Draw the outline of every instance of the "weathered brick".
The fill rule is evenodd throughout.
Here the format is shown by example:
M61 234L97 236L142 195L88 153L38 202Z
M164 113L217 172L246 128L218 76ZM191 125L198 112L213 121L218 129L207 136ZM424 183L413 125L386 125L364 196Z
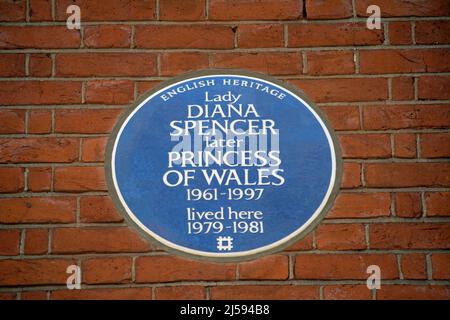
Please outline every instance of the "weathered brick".
M237 31L237 42L239 48L263 48L284 47L284 29L283 25L279 24L247 24L238 26Z
M89 26L85 27L84 32L84 36L83 40L86 47L91 48L126 48L130 47L131 43L131 26L125 25L97 25L95 26Z
M212 55L212 66L218 68L237 68L241 69L243 68L275 75L289 75L301 73L302 65L301 55L298 53L282 53L278 52L274 53L270 52L256 52L252 53L216 53Z
M81 8L82 14L82 21L106 21L113 20L111 21L146 20L154 20L156 16L156 2L153 0L108 0L108 9L105 11L105 5L101 1L79 0L57 0L56 5L57 10L56 13L56 17L58 21L66 20L68 16L66 12L67 7L72 4L77 5Z
M319 299L319 286L303 285L238 285L236 286L217 286L211 287L211 299L216 300L292 300L305 299L310 300L315 299Z
M120 283L130 283L132 276L132 257L112 257L110 258L91 258L83 261L82 264L83 268L82 273L83 278L82 282L89 284L97 284Z
M5 105L23 105L46 104L66 104L81 103L81 82L73 81L3 81L0 87L0 104ZM28 94L23 94L25 92Z
M327 218L367 218L389 216L390 212L391 199L389 193L342 193L337 196L335 203L327 215Z
M118 212L109 196L87 196L85 197L81 197L80 202L80 221L85 223L96 222L120 222L124 220Z
M135 43L137 48L146 48L169 49L173 48L192 49L225 49L234 47L234 33L231 26L211 25L149 25L145 26L137 26L135 30Z
M374 224L370 226L370 247L373 249L443 249L448 249L450 246L450 224L446 223L389 223L384 224Z
M92 81L88 81L86 85L86 103L97 104L128 104L134 100L134 85L133 81L125 80L96 80Z
M55 132L60 133L110 133L123 109L65 109L55 111Z
M165 0L160 2L159 7L159 17L161 20L182 21L187 21L204 20L206 15L205 10L205 0L186 0L182 1L174 0Z
M61 167L55 168L54 175L54 187L55 191L72 192L101 191L106 191L107 189L104 173L104 167L85 167L77 166L75 167Z
M366 248L365 239L365 230L364 225L360 224L322 224L317 228L316 237L317 248L320 250L361 250Z
M443 104L441 105L389 105L367 106L363 107L363 119L364 129L369 130L403 129L415 129L438 128L446 128L450 122L450 105Z
M446 187L450 186L450 163L367 163L365 166L365 176L366 186L371 187L385 187L389 188L412 187Z
M61 53L56 55L56 75L66 77L81 77L104 76L149 76L156 75L156 55L151 53Z
M44 49L69 48L78 48L80 45L80 32L77 30L71 30L64 26L0 26L0 49L6 49L35 48Z
M209 19L214 20L281 20L298 19L302 14L302 0L211 0L209 10Z
M273 255L261 258L253 261L245 262L239 264L239 280L260 280L264 279L269 280L284 280L289 277L288 256L280 255Z
M384 40L383 30L369 30L365 23L338 23L334 24L290 24L288 27L288 47L308 47L331 46L345 46L368 45L373 45L382 44Z
M383 271L381 274L382 279L398 279L398 274L396 258L394 254L318 254L314 255L310 254L297 255L295 259L295 277L298 279L336 279L363 280L367 279L367 267L371 265L378 265Z
M140 283L147 282L170 282L188 280L234 280L236 276L236 265L231 263L225 264L220 264L194 261L171 256L148 256L146 257L138 257L135 262L136 274L136 282Z
M16 223L69 223L75 221L76 202L74 197L25 197L23 198L0 198L0 222L5 224Z
M0 154L0 163L22 163L45 162L72 162L78 158L78 149L79 141L75 138L13 138L15 139L0 138L0 144L2 151Z
M54 230L53 234L52 253L86 253L127 252L144 252L149 251L150 246L133 231L126 227L94 227L90 228L60 228Z
M425 195L425 199L427 211L427 216L450 216L450 192L426 192Z
M12 167L10 168L0 168L0 193L15 193L23 191L24 187L24 168L19 168Z

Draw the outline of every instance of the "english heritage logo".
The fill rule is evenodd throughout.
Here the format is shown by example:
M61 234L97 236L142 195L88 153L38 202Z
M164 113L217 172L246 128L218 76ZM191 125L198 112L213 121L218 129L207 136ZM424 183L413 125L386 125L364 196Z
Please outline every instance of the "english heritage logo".
M281 249L300 239L314 228L330 207L339 188L341 169L341 160L338 144L334 134L319 110L298 90L270 77L252 72L229 70L196 71L168 81L153 90L126 112L116 126L108 144L106 167L109 189L115 203L126 219L145 236L171 252L217 261L246 260Z

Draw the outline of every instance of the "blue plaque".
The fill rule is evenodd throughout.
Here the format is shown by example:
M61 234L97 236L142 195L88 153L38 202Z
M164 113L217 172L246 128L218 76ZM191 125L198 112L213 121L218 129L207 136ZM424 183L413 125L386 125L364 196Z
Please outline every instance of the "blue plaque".
M129 223L134 226L146 237L169 251L187 256L218 261L246 260L281 249L300 239L314 228L330 207L339 188L341 169L341 160L338 144L333 131L320 111L296 88L268 76L246 71L228 70L211 70L191 73L169 80L148 93L122 116L112 133L107 148L106 170L109 190L116 205Z

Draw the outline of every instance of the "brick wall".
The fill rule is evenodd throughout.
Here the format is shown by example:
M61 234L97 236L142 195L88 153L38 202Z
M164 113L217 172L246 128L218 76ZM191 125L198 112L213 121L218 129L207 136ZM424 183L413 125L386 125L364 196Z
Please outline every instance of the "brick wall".
M221 299L244 298L335 299L450 298L450 124L450 0L275 0L0 0L0 299L132 298L137 299L191 298ZM283 252L246 263L214 264L181 259L149 245L124 223L108 196L103 167L105 142L120 113L143 93L161 81L189 70L215 67L244 68L263 72L292 83L301 89L326 113L339 136L344 156L344 174L342 189L332 210L318 228L298 243ZM65 27L66 9L72 2L81 6L82 30L69 30ZM66 290L66 267L76 263L82 268L82 290ZM366 267L372 264L381 266L382 289L375 293L366 288ZM382 30L366 29L366 9L369 4L378 4L382 11Z

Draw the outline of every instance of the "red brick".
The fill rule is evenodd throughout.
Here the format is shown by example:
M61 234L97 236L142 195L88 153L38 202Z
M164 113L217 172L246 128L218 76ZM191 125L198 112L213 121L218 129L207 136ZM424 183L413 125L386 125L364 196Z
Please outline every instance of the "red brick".
M107 288L105 289L93 289L71 290L63 290L53 291L51 294L51 299L54 300L151 300L152 298L151 288Z
M100 137L98 138L83 138L82 145L82 162L100 162L104 161L104 155L107 142L107 137Z
M22 163L45 162L72 162L78 158L78 139L70 138L22 138L8 139L0 139L0 144L2 147L2 151L0 154L0 163Z
M81 102L81 82L55 81L4 81L0 87L0 104L7 105L22 105L45 104L72 104ZM23 94L25 92L28 94Z
M120 222L124 220L118 212L109 196L87 196L85 197L81 197L80 202L80 221L85 223L98 222Z
M450 157L450 133L426 133L420 135L420 141L421 157L426 158L435 158Z
M168 49L174 48L191 49L225 49L234 47L234 33L231 26L209 25L149 25L145 26L137 26L135 30L135 43L137 48L145 48Z
M316 231L316 236L317 248L320 250L361 250L366 248L365 239L365 230L364 225L360 224L321 224Z
M446 187L450 186L450 163L367 163L365 166L365 176L366 186L371 187L384 187L388 188L397 187Z
M30 8L30 12L29 13L31 22L32 21L52 21L52 1L50 0L30 0L30 5L29 3Z
M334 130L358 130L361 128L360 123L360 117L359 108L356 106L323 106L319 108L325 113L327 118L331 123Z
M0 123L2 124L0 127L0 134L17 133L24 133L25 129L25 110L0 109Z
M436 128L447 128L450 121L450 105L430 105L391 105L365 106L363 109L363 118L364 128L368 130L403 129L413 129Z
M351 0L330 0L324 1L308 0L304 0L306 4L307 19L335 19L348 18L353 16L353 9Z
M184 53L163 53L161 56L161 75L166 76L172 76L184 73L188 71L208 68L209 62L208 54L203 53L188 52Z
M302 14L302 0L210 0L209 19L214 20L287 20L300 18Z
M425 254L405 254L401 256L401 268L404 279L427 279L425 260Z
M361 180L361 165L358 163L344 163L343 166L343 172L342 177L341 188L356 188L361 186L362 185Z
M185 286L159 287L155 288L155 299L158 300L204 300L206 297L204 288L200 286L194 285L189 285Z
M84 30L84 45L89 48L126 48L130 47L131 43L131 26L123 25L98 25L94 26L86 26Z
M15 193L23 191L24 187L24 172L23 168L18 168L12 167L8 168L0 168L0 193Z
M319 299L319 286L301 285L238 285L236 286L219 286L211 287L211 299L216 300L292 300L305 299L309 300L314 299Z
M108 0L108 9L106 10L104 5L101 1L79 0L57 0L56 5L57 10L56 15L57 20L62 21L67 19L68 15L65 11L69 5L78 5L81 9L81 17L82 21L118 21L141 20L154 20L156 15L156 2L153 0Z
M313 249L313 233L309 233L309 234L294 243L285 249L285 251L296 251L309 250Z
M427 216L450 216L450 192L426 192L425 195L425 199L427 211Z
M28 189L33 192L43 192L51 190L52 170L50 167L32 167L28 169Z
M339 139L341 146L342 154L343 158L387 158L391 157L391 150L390 135L386 134L348 134L346 135L340 135Z
M34 109L29 111L28 124L28 134L46 134L51 132L52 128L52 111L47 109L38 110Z
M170 282L188 280L201 280L205 281L210 280L234 280L236 276L236 264L222 264L202 262L184 259L172 256L147 256L145 257L138 257L135 262L136 274L136 282L140 283L147 282Z
M54 173L54 187L55 191L72 192L99 191L106 191L107 189L103 167L56 167Z
M20 234L20 230L13 230L3 229L5 230L0 230L0 255L5 256L11 256L18 255L19 253Z
M0 1L0 21L6 21L10 22L15 21L25 21L26 15L26 1L24 0L19 1L15 0L2 0L4 1Z
M360 72L367 74L400 73L423 72L446 72L450 71L449 60L450 62L450 50L445 49L403 50L393 49L395 50L364 50L359 53Z
M126 227L95 227L91 228L63 228L55 229L53 234L52 253L93 253L97 252L101 253L114 252L145 252L150 249L149 245L138 236L137 233Z
M149 53L62 53L56 55L56 76L80 77L103 76L149 76L156 75L156 55Z
M389 224L374 224L370 226L370 245L371 249L439 249L448 249L450 246L450 224L440 223L393 223Z
M123 109L65 109L63 110L57 110L55 114L55 132L60 133L81 133L85 134L92 133L110 133Z
M308 64L307 73L311 75L323 75L346 74L351 74L355 72L354 60L352 51L320 51L316 52L307 52L307 62Z
M381 289L377 291L377 299L382 300L446 300L450 299L450 287L443 285L383 285Z
M237 31L237 39L239 48L265 48L284 47L284 29L283 25L279 24L246 24L238 26Z
M0 48L5 49L19 49L23 48L42 49L69 48L78 48L80 45L80 32L77 30L70 30L65 26L0 26Z
M440 254L436 253L431 255L432 267L433 279L437 280L441 279L446 280L450 279L450 254Z
M5 286L34 285L41 285L64 284L66 283L67 275L66 270L69 265L73 264L73 261L64 259L34 259L30 260L0 260L0 285Z
M30 72L30 76L37 77L50 77L52 74L52 57L48 54L32 54L30 57L29 67L28 67Z
M417 156L416 139L416 135L414 134L410 134L404 133L406 134L399 133L401 134L395 134L394 137L394 157L401 158L414 158Z
M305 92L310 99L317 103L322 102L352 102L367 101L386 100L388 96L388 92L387 79L379 78L338 78L336 79L317 79L295 80L289 81ZM358 87L358 91L354 89Z
M450 99L450 90L447 89L450 87L450 76L423 76L419 78L418 96L420 100L424 100L428 99L433 100L437 100L444 99L442 100Z
M69 223L75 221L76 202L74 198L66 197L29 197L27 198L1 198L0 201L0 222L5 224L28 223Z
M448 31L450 28L450 21L416 21L415 30L416 44L450 44L450 34Z
M86 85L86 103L99 104L127 104L133 101L134 97L134 85L133 81L125 80L95 80L93 81L88 81Z
M384 40L383 30L369 30L365 23L338 23L334 24L290 24L288 28L288 47L308 47L331 46L345 46L368 45L373 45L382 44Z
M432 1L424 0L417 0L413 1L407 0L356 0L356 11L358 16L366 16L370 15L366 12L368 5L377 5L381 8L381 17L400 17L404 16L408 17L413 16L440 16L444 13L450 11L450 3L446 0L436 0Z
M24 253L28 255L46 254L48 251L48 244L49 234L47 229L26 229L25 240Z
M396 215L400 217L407 217L412 218L421 216L422 212L420 194L418 193L411 193L404 192L395 194Z
M21 300L47 300L47 292L45 291L24 291L26 292L21 292Z
M289 265L288 256L280 255L273 255L265 257L256 260L245 262L239 264L239 280L259 280L263 279L268 280L286 280L289 276Z
M83 268L82 272L83 280L82 282L88 284L128 283L131 281L132 257L115 257L113 258L93 258L85 260L82 263Z
M160 2L159 7L160 12L159 15L160 20L186 21L204 20L206 15L205 12L205 0L186 0L182 1L174 0L165 0Z
M340 193L337 197L333 207L327 215L327 218L367 218L389 216L390 214L390 209L391 201L389 193Z
M366 285L347 285L328 285L324 287L323 291L324 299L327 300L372 300L372 291L368 289Z
M398 275L397 264L395 255L379 254L315 254L317 255L310 254L306 255L297 255L295 261L295 277L298 279L322 279L333 280L337 279L342 280L346 279L355 280L364 280L368 278L367 268L371 265L378 265L383 272L381 274L382 279L398 279Z
M412 30L411 23L408 21L399 21L395 22L389 22L389 40L390 44L395 45L403 45L412 44Z
M149 81L141 81L137 82L137 91L139 96L154 88L160 84L162 82L157 80L156 80L153 80Z
M289 75L302 73L302 64L301 55L298 53L264 52L258 52L250 53L244 52L246 53L216 53L212 55L212 66L218 68L242 68L274 75Z
M25 75L25 54L0 54L0 77L16 77Z
M397 78L392 78L392 100L413 100L414 98L414 78L410 77L395 77Z
M2 292L0 294L0 301L5 300L16 300L16 295L18 294L14 293ZM10 0L12 1L14 0Z

